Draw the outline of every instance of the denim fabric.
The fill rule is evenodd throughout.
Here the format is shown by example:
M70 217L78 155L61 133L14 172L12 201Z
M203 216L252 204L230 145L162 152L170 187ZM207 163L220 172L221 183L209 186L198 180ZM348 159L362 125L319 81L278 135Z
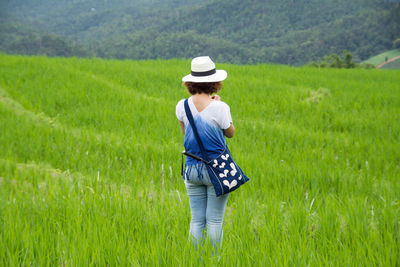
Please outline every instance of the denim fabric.
M215 191L204 163L199 163L195 165L187 165L185 172L185 184L189 198L191 213L191 218L189 238L197 249L198 241L200 244L204 244L204 235L205 229L207 226L207 237L212 243L216 250L222 243L223 234L222 227L225 209L228 198L228 193L219 197L216 196Z

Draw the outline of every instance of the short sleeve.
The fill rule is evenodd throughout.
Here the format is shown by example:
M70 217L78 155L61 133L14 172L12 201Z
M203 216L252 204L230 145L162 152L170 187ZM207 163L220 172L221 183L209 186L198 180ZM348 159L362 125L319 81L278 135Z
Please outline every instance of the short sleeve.
M176 116L178 120L183 122L184 120L185 115L184 106L184 99L183 99L179 101L176 106Z
M230 111L230 107L224 102L220 102L220 112L218 112L217 124L218 123L220 127L220 128L224 130L229 128L231 124L232 123L233 123Z

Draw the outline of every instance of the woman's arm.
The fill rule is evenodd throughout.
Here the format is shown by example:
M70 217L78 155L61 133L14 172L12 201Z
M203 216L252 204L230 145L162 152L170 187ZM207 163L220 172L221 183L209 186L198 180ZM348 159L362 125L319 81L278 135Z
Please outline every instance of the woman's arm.
M178 120L180 127L183 133L184 135L185 133L185 131L184 122Z
M229 138L232 138L234 135L235 129L232 123L231 123L229 128L223 130L225 136ZM221 101L221 99L219 95L214 95L209 97L214 100Z
M229 138L232 138L234 135L235 129L232 123L231 123L229 128L225 129L224 131L224 135Z

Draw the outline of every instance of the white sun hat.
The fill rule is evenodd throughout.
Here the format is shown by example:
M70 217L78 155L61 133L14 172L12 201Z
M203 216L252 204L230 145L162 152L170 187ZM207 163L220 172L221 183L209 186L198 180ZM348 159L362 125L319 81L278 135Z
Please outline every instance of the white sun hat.
M209 56L203 56L197 57L192 59L191 66L191 74L184 76L182 79L183 82L194 82L198 83L213 82L219 82L225 80L227 77L227 72L224 70L217 70L214 63Z

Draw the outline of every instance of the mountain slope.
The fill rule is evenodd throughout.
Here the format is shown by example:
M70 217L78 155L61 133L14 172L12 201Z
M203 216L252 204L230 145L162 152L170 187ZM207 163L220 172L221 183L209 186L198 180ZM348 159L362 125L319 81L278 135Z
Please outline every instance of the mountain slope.
M10 54L22 54L33 55L37 54L51 56L62 56L66 57L77 56L89 56L93 54L80 45L74 43L61 36L53 34L48 34L37 32L28 27L16 24L2 23L4 24L0 24L0 50L1 50Z
M87 46L99 56L125 58L156 58L189 57L199 54L209 54L224 61L238 63L274 62L278 63L300 65L330 53L341 53L344 48L354 53L356 58L361 60L391 48L392 41L400 36L400 9L397 4L378 0L337 1L333 0L255 0L241 1L237 0L189 1L176 0L132 1L124 0L112 1L76 0L72 1L62 0L55 6L50 0L37 0L25 4L22 0L8 1L5 6L9 19L32 24L39 29L56 33Z

